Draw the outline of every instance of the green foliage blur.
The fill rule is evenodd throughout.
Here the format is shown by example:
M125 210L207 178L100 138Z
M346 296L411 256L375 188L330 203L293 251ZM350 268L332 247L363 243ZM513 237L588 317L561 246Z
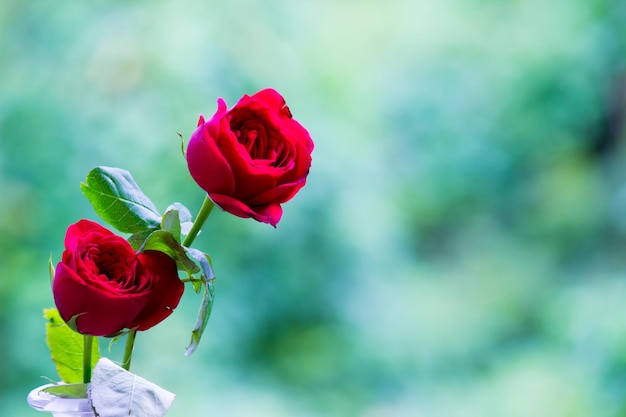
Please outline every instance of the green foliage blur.
M556 417L626 416L626 8L623 0L388 0L251 0L227 2L192 0L85 1L3 0L0 7L0 416L40 416L26 405L26 393L56 376L45 345L43 308L53 307L47 268L48 258L59 261L66 227L81 218L99 220L78 187L92 167L102 165L126 168L161 211L176 200L197 212L204 196L187 173L178 133L188 140L200 113L211 117L221 96L232 106L241 96L272 86L284 95L296 119L308 128L316 144L308 185L285 208L278 229L215 211L194 245L212 255L216 274L216 303L201 345L191 357L183 357L200 299L189 289L176 312L159 326L138 336L132 370L178 395L168 416ZM120 346L102 343L103 354L119 359Z

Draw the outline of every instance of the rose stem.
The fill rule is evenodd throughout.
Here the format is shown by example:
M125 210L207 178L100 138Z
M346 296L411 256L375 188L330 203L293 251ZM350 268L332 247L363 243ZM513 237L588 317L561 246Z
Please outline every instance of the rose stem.
M90 335L84 335L83 338L84 343L83 360L83 382L87 383L91 382L91 371L92 373L91 364L91 360L94 336Z
M188 234L183 242L183 246L188 247L190 246L200 231L207 218L208 218L215 205L210 199L208 195L207 195L197 216Z
M183 246L190 246L213 209L215 205L214 204L207 195L195 220L190 230L183 243ZM136 334L136 330L132 330L128 333L122 365L122 368L128 371L130 368Z
M122 364L122 368L128 371L130 369L132 353L133 353L134 345L136 334L136 329L128 332Z

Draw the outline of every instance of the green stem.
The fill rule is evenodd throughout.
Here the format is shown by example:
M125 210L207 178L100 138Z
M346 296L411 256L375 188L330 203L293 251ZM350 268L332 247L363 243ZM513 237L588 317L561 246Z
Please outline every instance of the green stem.
M83 349L83 383L91 383L91 376L92 372L91 365L91 361L93 346L94 336L90 335L84 335L83 338L84 344Z
M207 195L197 216L188 234L183 242L183 246L188 247L190 246L196 237L215 206L214 204Z
M131 365L131 361L136 335L137 330L131 330L127 336L124 354L122 364L122 368L128 371Z

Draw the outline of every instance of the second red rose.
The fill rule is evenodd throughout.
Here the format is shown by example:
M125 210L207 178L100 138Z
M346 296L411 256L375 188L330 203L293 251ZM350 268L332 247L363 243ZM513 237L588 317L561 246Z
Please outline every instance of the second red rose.
M311 155L314 145L307 130L294 119L282 96L273 89L265 89L251 96L245 96L229 111L224 100L218 99L218 110L208 122L201 116L196 130L191 137L186 154L189 171L199 186L206 191L213 202L222 209L239 217L250 218L276 226L282 215L281 204L287 202L305 185L311 162Z
M68 227L65 239L65 249L61 260L56 267L53 285L54 300L61 317L80 333L96 336L110 336L126 329L146 330L168 317L177 306L184 290L184 286L178 275L175 262L166 254L156 251L146 251L137 255L126 240L94 222L82 220Z

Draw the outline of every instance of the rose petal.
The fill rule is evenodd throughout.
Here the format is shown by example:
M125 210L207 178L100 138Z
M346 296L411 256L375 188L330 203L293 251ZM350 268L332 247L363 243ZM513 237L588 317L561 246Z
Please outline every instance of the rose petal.
M284 98L275 90L271 88L266 88L256 93L249 98L252 100L259 100L263 102L274 112L284 117L288 118L292 117L291 113L286 103Z
M212 201L220 208L236 216L243 218L252 218L258 221L271 224L275 227L282 215L282 209L279 204L271 204L260 206L251 207L246 205L240 201L229 196L221 195L212 196Z
M58 263L53 284L53 293L56 305L62 318L67 322L77 315L76 324L79 333L97 336L108 336L128 327L147 302L147 298L141 294L129 295L110 294L87 284L73 271L66 267L63 263Z
M251 165L242 160L239 153L235 150L227 148L222 150L230 164L235 184L235 189L234 193L214 193L217 194L231 194L236 195L238 199L244 201L258 193L261 190L266 190L275 186L278 178L282 175L282 171L277 172L270 167L262 168Z
M114 236L112 232L98 224L89 220L83 219L69 226L66 232L65 241L65 247L71 251L72 251L77 247L84 236L89 233L95 233L100 236Z
M150 275L149 299L145 307L130 325L141 331L146 330L159 323L169 316L178 305L184 290L184 285L178 276L176 264L170 257L162 252L149 250L138 255L140 267L138 273Z
M231 170L228 163L217 145L217 141L220 140L220 126L222 114L226 112L226 104L221 98L218 102L218 109L215 115L206 123L198 127L192 136L189 142L186 155L189 171L194 179L202 189L209 193L232 193L235 187L235 185Z
M272 203L272 202L280 204L285 203L295 196L300 189L306 184L306 178L302 178L298 181L293 183L282 184L252 198L247 201L251 207L256 207L266 205Z

